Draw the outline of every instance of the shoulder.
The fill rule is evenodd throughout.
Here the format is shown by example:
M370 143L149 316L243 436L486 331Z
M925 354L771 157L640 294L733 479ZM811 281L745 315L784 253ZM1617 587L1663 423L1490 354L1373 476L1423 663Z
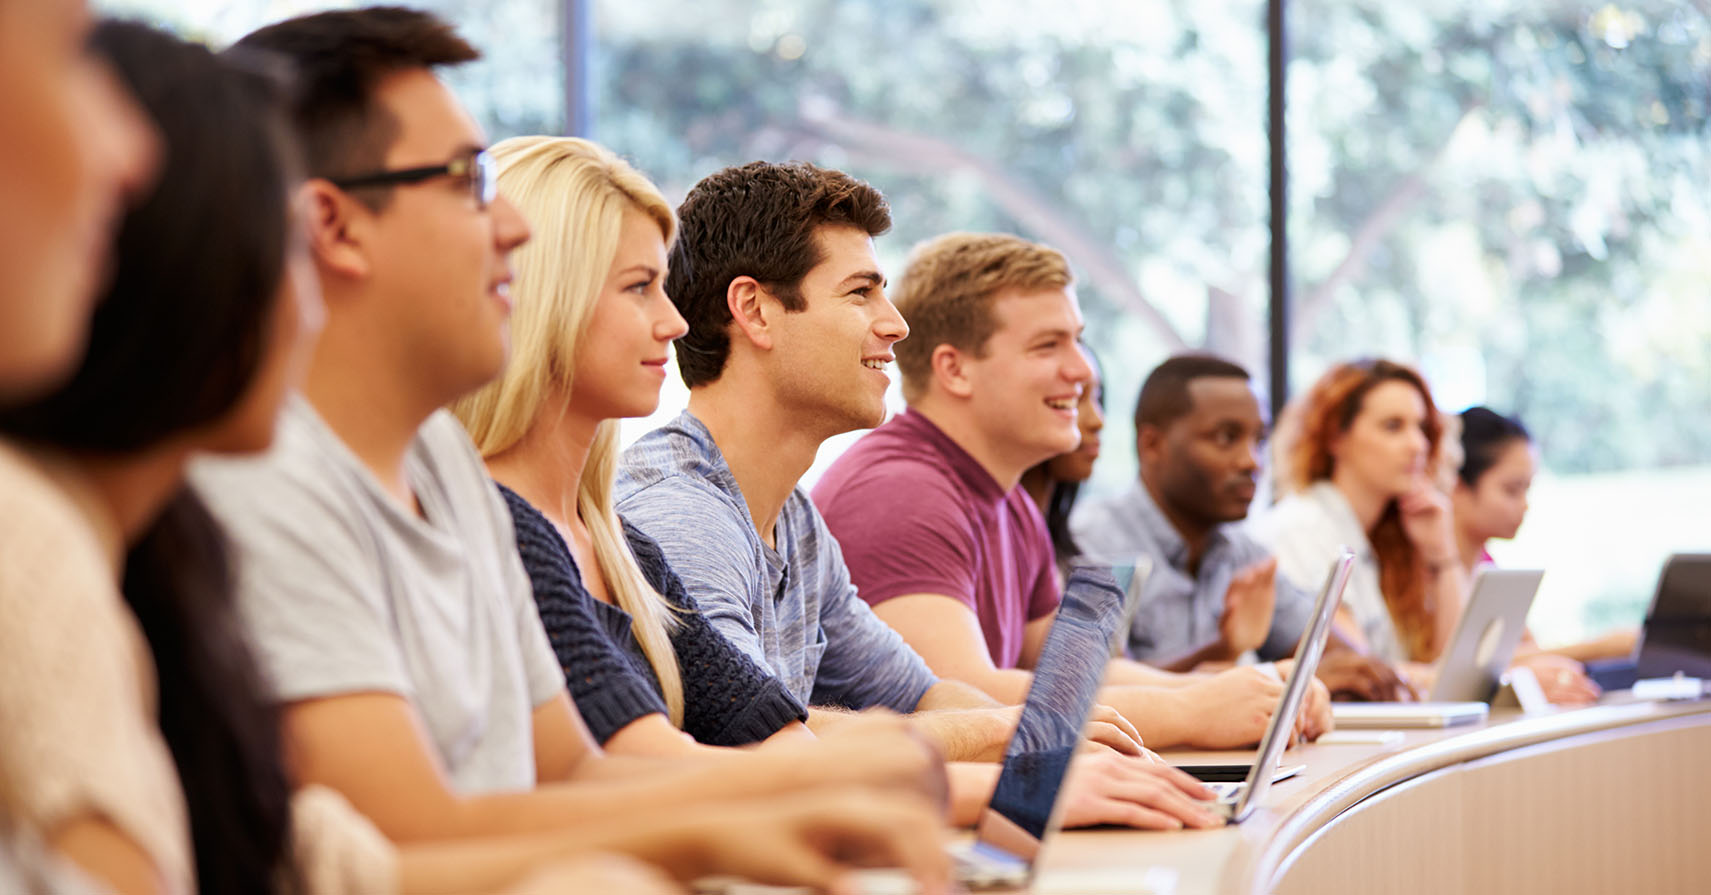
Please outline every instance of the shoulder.
M92 604L113 603L117 597L115 560L106 554L89 518L70 495L31 459L0 442L0 601L7 623L0 626L0 640L10 640L7 631L29 640L52 636L37 624L75 625Z

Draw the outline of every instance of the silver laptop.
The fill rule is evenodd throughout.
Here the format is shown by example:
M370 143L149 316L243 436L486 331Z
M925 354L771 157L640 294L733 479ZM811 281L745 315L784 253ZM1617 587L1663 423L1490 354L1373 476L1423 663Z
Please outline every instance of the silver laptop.
M1354 557L1345 548L1333 562L1316 601L1308 624L1294 654L1295 667L1259 746L1257 760L1251 765L1243 782L1207 783L1220 796L1211 809L1233 823L1244 821L1262 801L1275 778L1275 772L1294 732L1296 719L1322 656L1333 618L1349 579Z
M1495 569L1487 567L1476 571L1466 607L1447 648L1437 666L1436 679L1428 697L1431 702L1490 702L1498 691L1502 675L1510 664L1525 629L1526 618L1544 573L1540 570Z

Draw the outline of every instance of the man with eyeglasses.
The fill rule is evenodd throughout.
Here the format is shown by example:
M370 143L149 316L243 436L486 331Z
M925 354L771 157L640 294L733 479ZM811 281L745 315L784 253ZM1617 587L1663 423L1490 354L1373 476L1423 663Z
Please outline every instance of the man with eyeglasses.
M237 609L275 693L297 783L335 788L394 840L443 839L580 828L585 838L624 827L589 828L595 822L646 820L637 835L617 845L685 875L714 869L826 886L845 855L873 850L942 879L944 858L930 849L939 825L924 796L942 787L940 763L897 722L881 722L822 759L793 751L823 744L786 744L764 765L757 753L736 752L719 763L676 764L604 758L577 714L539 619L505 506L459 423L441 407L496 376L507 356L509 256L530 234L517 209L497 195L481 132L432 69L475 59L476 51L433 15L398 7L318 13L262 28L237 45L282 56L296 68L298 96L293 113L309 176L300 195L308 246L329 313L301 395L286 408L271 452L256 461L200 463L192 481L228 533L238 555ZM729 800L820 787L826 803L785 803L767 819L768 842L750 843L738 830L704 823L695 853L663 853L679 828L708 820ZM854 785L864 802L838 795Z

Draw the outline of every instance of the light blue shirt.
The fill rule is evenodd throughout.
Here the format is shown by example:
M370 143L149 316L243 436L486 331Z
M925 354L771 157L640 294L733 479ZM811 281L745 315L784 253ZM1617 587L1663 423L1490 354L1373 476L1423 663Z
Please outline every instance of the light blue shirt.
M1130 630L1128 645L1130 655L1141 662L1174 660L1217 639L1230 580L1239 570L1267 559L1271 555L1236 523L1216 527L1210 535L1198 569L1190 571L1188 545L1157 505L1143 483L1137 481L1129 490L1112 499L1080 505L1072 515L1071 526L1076 543L1087 554L1107 562L1127 562L1146 555L1154 562ZM1292 656L1311 614L1313 597L1280 572L1277 578L1273 620L1268 636L1257 652L1260 659L1271 660Z
M783 506L774 531L776 549L761 542L737 482L707 428L687 410L670 423L643 436L623 454L616 483L617 511L630 523L658 542L667 560L716 630L769 670L804 704L844 706L855 710L878 705L909 713L937 680L921 658L861 600L851 581L839 547L803 489L794 489Z

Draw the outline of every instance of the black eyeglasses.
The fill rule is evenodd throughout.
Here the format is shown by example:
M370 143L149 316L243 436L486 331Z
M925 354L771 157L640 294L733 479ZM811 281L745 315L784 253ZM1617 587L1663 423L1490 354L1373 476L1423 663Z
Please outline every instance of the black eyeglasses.
M485 209L496 197L496 174L493 161L486 150L475 150L441 165L385 171L332 179L332 183L341 189L395 185L415 183L441 176L449 176L465 180L479 208Z

